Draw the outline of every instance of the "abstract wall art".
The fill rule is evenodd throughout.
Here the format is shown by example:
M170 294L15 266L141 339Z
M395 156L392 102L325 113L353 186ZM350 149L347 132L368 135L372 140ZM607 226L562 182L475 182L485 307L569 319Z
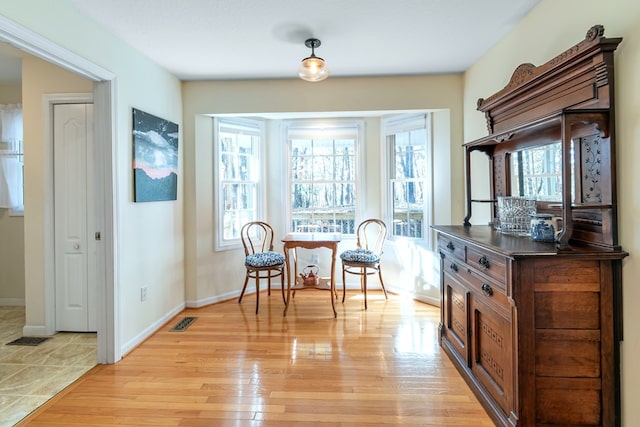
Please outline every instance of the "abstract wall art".
M134 202L143 202L177 200L178 160L178 125L169 121L137 109L133 108L133 158L134 180Z

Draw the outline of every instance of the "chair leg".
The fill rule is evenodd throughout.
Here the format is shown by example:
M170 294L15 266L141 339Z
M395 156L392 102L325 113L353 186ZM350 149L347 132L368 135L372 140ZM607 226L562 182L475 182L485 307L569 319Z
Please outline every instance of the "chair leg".
M249 274L247 274L245 278L244 284L242 289L241 294L239 298L238 303L241 303L242 299L246 289L248 282L249 278Z
M385 299L388 299L387 292L383 282L381 271L381 269L382 268L378 267L378 274L380 282L382 288L384 293Z
M271 292L271 270L268 270L267 272L268 290L268 296L270 296Z
M284 269L282 269L281 271L280 269L281 283L281 289L283 301L286 306L285 287L285 276Z
M342 303L346 302L345 301L346 293L346 284L345 269L343 266L342 271L342 278L343 290Z
M362 283L361 281L362 285L364 297L364 302L365 310L367 310L367 274L366 268L363 268Z
M259 298L260 292L259 285L260 275L259 271L256 271L256 315L258 314L259 304Z

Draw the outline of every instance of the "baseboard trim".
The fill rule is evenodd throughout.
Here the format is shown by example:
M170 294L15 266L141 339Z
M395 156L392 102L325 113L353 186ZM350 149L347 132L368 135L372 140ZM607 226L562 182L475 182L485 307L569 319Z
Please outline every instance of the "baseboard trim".
M426 304L432 305L436 307L440 307L441 306L441 302L439 298L427 297L429 296L415 294L414 297L415 300Z
M141 333L136 336L123 345L121 349L121 354L124 356L141 344L155 333L174 317L185 309L185 304L183 303L177 306L148 327L144 329Z
M225 294L207 298L193 301L195 300L186 301L186 308L200 308L209 305L228 300L238 298L240 294L240 290L231 292ZM255 293L255 287L253 288L248 288L245 292L245 294ZM274 289L273 285L271 289Z
M23 336L27 337L36 336L46 336L51 335L48 331L45 325L25 325L23 328Z
M25 306L25 299L23 298L0 298L0 306Z

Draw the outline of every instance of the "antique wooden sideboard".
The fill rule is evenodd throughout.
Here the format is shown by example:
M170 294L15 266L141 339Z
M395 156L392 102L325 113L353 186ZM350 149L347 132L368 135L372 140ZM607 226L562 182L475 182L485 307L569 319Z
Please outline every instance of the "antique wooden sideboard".
M585 39L541 66L525 64L518 67L506 87L490 97L478 100L478 109L485 114L489 136L465 144L467 213L462 226L435 226L441 263L441 309L440 343L496 424L503 426L620 426L619 343L622 339L621 290L621 265L626 254L618 244L615 153L614 75L614 52L622 38L605 38L603 26L596 25L587 32ZM560 183L559 196L537 200L537 211L560 217L561 231L554 243L537 242L526 236L507 234L493 225L471 225L472 208L477 203L488 203L495 219L497 215L496 199L501 196L529 196L516 184L519 152L552 145L556 146L561 169L557 178ZM472 199L471 163L478 160L475 150L487 155L478 157L489 162L490 200Z

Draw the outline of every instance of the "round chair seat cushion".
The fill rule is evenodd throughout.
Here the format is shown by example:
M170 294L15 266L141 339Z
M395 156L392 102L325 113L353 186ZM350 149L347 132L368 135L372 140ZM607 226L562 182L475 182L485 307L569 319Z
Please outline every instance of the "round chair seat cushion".
M257 268L277 266L285 263L285 259L283 254L273 251L268 251L266 252L256 253L246 257L245 261L245 265Z
M339 256L342 260L347 262L366 263L375 263L380 261L380 256L370 250L366 249L358 248L359 249L345 251Z

